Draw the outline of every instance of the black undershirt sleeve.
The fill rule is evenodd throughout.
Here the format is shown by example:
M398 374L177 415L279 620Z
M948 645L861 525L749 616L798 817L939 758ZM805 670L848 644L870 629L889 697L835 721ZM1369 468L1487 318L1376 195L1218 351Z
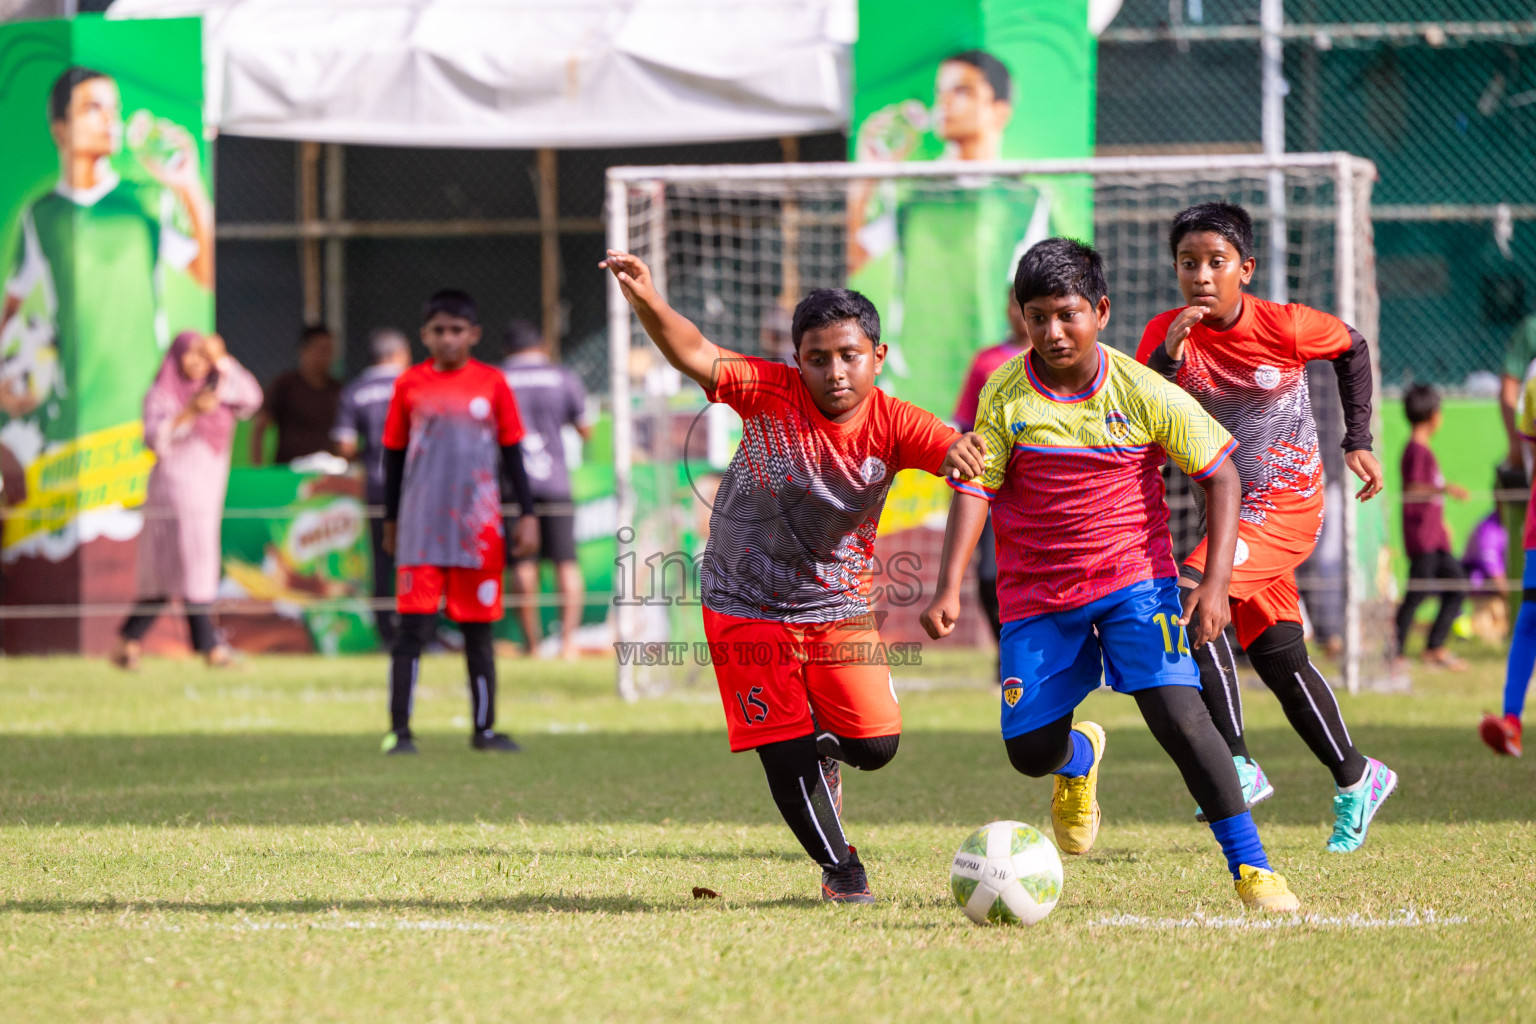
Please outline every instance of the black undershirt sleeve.
M404 470L406 459L406 450L386 447L381 450L384 475L384 517L385 522L398 520L401 498Z
M1151 352L1148 357L1147 366L1171 382L1175 382L1179 370L1182 366L1183 360L1175 361L1170 357L1164 344L1158 344Z
M519 443L501 447L504 478L509 488L511 498L519 507L519 514L523 516L534 514L534 502Z
M1350 348L1332 360L1337 379L1344 416L1344 436L1342 448L1346 452L1372 449L1373 437L1370 427L1372 408L1373 380L1370 355L1366 340L1355 328L1346 324L1351 342Z

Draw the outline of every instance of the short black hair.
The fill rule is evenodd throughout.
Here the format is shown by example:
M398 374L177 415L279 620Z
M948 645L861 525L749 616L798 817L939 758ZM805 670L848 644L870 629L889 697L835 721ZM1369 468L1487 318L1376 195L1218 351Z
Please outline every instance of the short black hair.
M312 323L307 325L302 329L297 347L301 350L306 348L314 341L319 338L334 338L333 333L329 327L322 323Z
M1176 260L1179 242L1190 232L1210 232L1223 237L1236 249L1242 261L1252 257L1254 248L1252 218L1242 206L1225 202L1211 202L1188 207L1175 216L1169 235L1170 252Z
M507 326L504 339L505 349L508 354L514 354L542 347L544 341L542 331L528 319L517 318L510 321Z
M1035 244L1020 259L1014 281L1014 295L1021 308L1030 300L1043 297L1080 296L1095 308L1108 291L1102 257L1092 246L1071 238L1052 237Z
M795 349L799 350L801 340L806 331L819 329L854 320L873 346L879 344L881 332L879 314L871 301L859 292L841 288L823 288L811 291L795 307L791 321L791 336Z
M988 52L978 49L971 49L957 53L946 58L940 63L958 62L967 64L979 70L993 90L995 100L1012 103L1011 88L1011 74L1005 64Z
M91 80L111 77L104 73L84 66L74 65L65 69L55 80L50 90L48 101L48 114L50 123L65 122L69 116L69 108L74 90L77 86Z
M1414 384L1405 391L1403 398L1403 405L1406 416L1410 424L1415 425L1429 421L1440 408L1440 395L1433 386L1426 384Z
M425 324L438 314L443 314L453 318L464 319L473 324L479 325L478 309L473 297L464 291L456 289L443 289L433 294L424 305L422 315L422 323Z

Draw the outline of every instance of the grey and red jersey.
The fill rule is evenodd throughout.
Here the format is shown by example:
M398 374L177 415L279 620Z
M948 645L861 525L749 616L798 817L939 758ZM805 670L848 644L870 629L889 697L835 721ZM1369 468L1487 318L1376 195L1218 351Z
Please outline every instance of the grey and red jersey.
M1309 360L1333 360L1339 376L1346 421L1345 450L1369 449L1371 388L1369 357L1363 337L1338 318L1300 304L1280 304L1245 295L1237 322L1222 332L1198 322L1191 328L1180 363L1171 362L1164 346L1167 330L1182 309L1165 311L1147 324L1137 354L1138 360L1158 370L1185 390L1239 442L1233 460L1242 482L1241 519L1263 525L1272 514L1311 509L1322 504L1323 467L1305 367Z
M736 410L743 418L743 439L723 476L712 510L709 541L701 572L703 603L714 612L745 618L814 623L842 621L866 615L878 520L896 472L912 467L939 475L947 450L959 434L931 414L875 388L847 422L833 423L818 409L797 371L780 363L723 352L717 385L707 396Z
M387 448L406 451L395 558L398 565L481 568L502 556L502 527L500 511L500 448L520 442L524 430L514 397L499 369L473 359L455 371L440 371L429 360L404 371L396 382L385 424L382 444Z

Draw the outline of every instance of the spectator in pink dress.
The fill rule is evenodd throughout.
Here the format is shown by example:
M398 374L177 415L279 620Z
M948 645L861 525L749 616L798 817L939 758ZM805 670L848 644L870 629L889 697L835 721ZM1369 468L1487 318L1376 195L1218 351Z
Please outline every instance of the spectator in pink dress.
M186 330L174 340L143 403L144 443L158 458L147 483L144 528L139 542L137 588L140 602L120 629L120 643L113 660L123 668L137 668L142 640L165 602L176 597L184 602L194 648L214 667L230 661L230 649L219 641L210 614L220 575L220 534L236 419L250 418L261 406L263 394L255 378L228 353L221 337Z

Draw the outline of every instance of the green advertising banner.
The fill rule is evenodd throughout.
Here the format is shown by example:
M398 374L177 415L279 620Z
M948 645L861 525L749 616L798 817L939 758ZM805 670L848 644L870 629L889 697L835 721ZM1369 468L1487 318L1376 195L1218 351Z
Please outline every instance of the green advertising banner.
M850 157L859 161L977 160L1080 157L1091 156L1094 136L1095 41L1088 27L1086 0L958 0L940 5L922 0L863 0L854 57L855 81ZM880 310L890 354L881 382L884 389L944 416L950 413L973 353L1005 338L1007 281L1020 253L1035 241L1056 233L1092 239L1091 194L1085 184L946 180L932 183L888 183L860 188L851 199L849 286L868 294Z
M92 541L132 541L152 459L142 445L141 403L171 338L181 329L213 329L213 219L206 143L203 137L200 24L197 20L115 21L84 15L68 22L28 22L0 25L0 119L5 135L0 173L0 451L7 468L3 555L8 575L7 602L25 601L33 574L59 574L58 563L78 558ZM112 560L126 597L133 591L131 557ZM43 591L60 594L56 578ZM116 583L98 580L95 593Z

